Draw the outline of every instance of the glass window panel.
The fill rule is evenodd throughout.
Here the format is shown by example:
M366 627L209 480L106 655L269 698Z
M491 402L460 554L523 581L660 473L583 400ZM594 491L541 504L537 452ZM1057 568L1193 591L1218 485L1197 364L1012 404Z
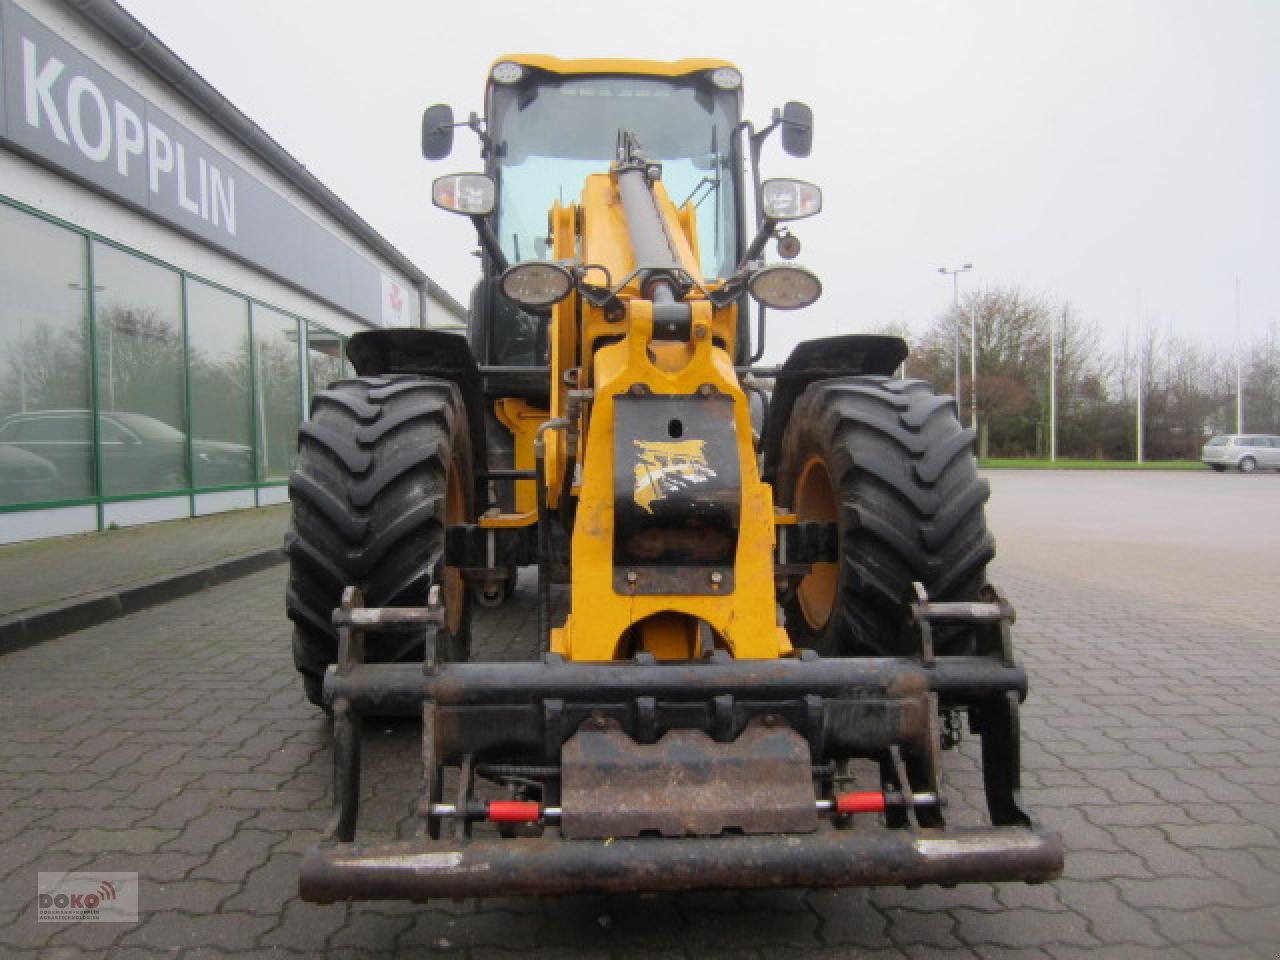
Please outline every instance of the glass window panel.
M330 383L343 378L342 339L339 335L320 327L309 325L307 334L309 399L313 397L316 391L325 389Z
M250 378L249 309L247 300L194 280L187 280L187 314L192 407L192 448L195 487L206 488L249 484L253 483L252 396Z
M113 443L122 444L134 439L120 424L108 417L104 417L100 424L100 439L103 444Z
M342 340L341 358L343 378L352 378L357 375L347 353L348 338L343 337Z
M259 473L263 480L278 480L287 479L295 455L300 414L301 381L299 361L298 322L293 318L261 305L253 304L253 321L259 433L258 444Z
M88 497L94 493L91 431L87 431L90 400L86 242L81 235L0 204L0 342L0 505ZM78 413L79 433L72 418Z
M180 276L175 272L104 244L94 243L94 262L100 416L102 423L126 428L122 440L102 443L103 492L108 495L145 493L181 489L187 486L184 367Z

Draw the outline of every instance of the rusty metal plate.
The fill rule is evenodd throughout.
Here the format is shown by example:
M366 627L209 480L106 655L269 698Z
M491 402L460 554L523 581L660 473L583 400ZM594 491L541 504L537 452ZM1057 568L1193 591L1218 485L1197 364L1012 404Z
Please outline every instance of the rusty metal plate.
M813 832L817 823L810 754L806 741L785 724L772 724L759 717L733 742L720 744L698 730L671 730L654 744L638 744L609 721L589 721L562 748L562 835L571 839L623 838L655 833L668 837L716 836L730 829L749 834Z

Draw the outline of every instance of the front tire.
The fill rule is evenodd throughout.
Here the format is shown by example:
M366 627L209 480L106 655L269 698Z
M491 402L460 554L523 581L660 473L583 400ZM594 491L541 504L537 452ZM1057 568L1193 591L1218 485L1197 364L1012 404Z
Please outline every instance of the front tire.
M472 461L465 409L456 387L448 382L412 376L366 377L338 382L315 394L309 419L300 427L298 460L289 485L293 510L285 544L291 566L285 606L294 623L293 652L308 701L320 705L324 670L336 660L338 636L329 619L347 585L360 587L369 606L424 606L432 584L440 584L447 619L438 642L441 659L464 660L469 653L470 595L458 572L444 566L445 526L472 518ZM423 656L421 639L393 634L369 634L366 652L369 661L415 660Z
M987 528L983 509L990 488L978 475L972 454L974 431L960 427L953 398L935 395L927 382L860 375L811 383L796 403L784 439L777 486L779 503L790 506L800 521L836 522L839 533L839 563L818 564L783 598L786 622L793 644L827 655L897 656L910 651L906 605L914 580L924 583L931 599L942 601L976 600L986 581L986 567L994 555L994 541ZM938 654L972 653L975 641L972 626L935 627L933 640Z
M1238 466L1239 471L1246 474L1254 472L1257 466L1256 460L1252 457L1246 456L1239 461Z

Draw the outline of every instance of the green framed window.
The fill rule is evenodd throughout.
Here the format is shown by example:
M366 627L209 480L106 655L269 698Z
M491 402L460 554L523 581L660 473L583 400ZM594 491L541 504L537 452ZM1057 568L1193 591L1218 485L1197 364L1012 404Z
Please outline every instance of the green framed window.
M188 360L191 385L192 434L192 461L195 487L202 489L250 485L255 481L253 426L253 393L248 299L202 282L189 279L187 286Z
M92 498L95 492L91 399L88 268L85 236L11 207L0 205L0 333L0 506Z
M286 480L291 469L296 450L297 433L301 420L300 322L296 318L255 302L252 307L258 436L258 458L259 480Z

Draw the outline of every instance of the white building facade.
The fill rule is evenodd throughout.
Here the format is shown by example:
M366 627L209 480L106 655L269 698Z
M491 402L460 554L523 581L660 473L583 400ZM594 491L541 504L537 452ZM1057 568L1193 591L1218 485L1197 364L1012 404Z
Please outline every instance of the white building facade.
M313 391L351 372L343 351L346 338L359 330L401 326L455 326L465 318L462 307L112 0L0 0L0 543L283 502L300 421Z

